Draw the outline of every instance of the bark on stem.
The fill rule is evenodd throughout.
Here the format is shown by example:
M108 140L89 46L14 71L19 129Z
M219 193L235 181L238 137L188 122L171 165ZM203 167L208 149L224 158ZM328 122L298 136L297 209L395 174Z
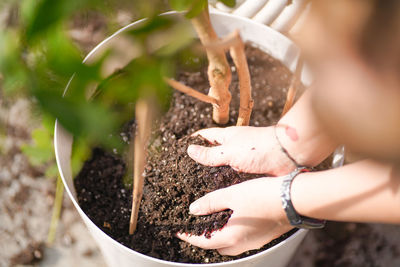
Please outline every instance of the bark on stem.
M251 94L252 90L251 85L251 79L245 53L245 46L241 38L238 30L235 30L232 34L232 39L236 40L234 43L233 41L230 49L230 53L237 70L239 80L240 98L240 105L238 118L236 126L248 126L249 124L254 101L253 100Z
M151 120L152 122L151 104L148 99L139 99L136 104L135 111L135 115L137 123L138 128L137 133L134 140L134 159L133 182L132 207L131 213L129 230L129 234L132 235L136 229L139 209L143 193L144 178L143 174L144 170L146 154L147 149L146 148L147 141L151 131Z
M208 69L208 76L211 88L208 94L212 98L216 99L219 105L213 105L213 118L216 123L221 124L227 123L229 119L229 106L231 99L231 95L229 91L229 87L231 80L231 71L225 55L225 52L223 48L207 49L206 45L218 41L218 37L213 28L209 17L208 6L197 16L190 20L191 21L195 29L202 44L206 46L206 51L209 64Z
M164 79L168 85L169 85L173 88L181 92L191 96L201 101L215 105L219 106L218 103L218 101L214 98L210 96L197 91L196 90L181 83L172 79L166 78L164 78Z
M291 83L289 87L287 95L286 100L281 116L282 117L288 112L293 105L297 92L300 81L303 64L303 60L300 56L297 62L295 71L292 78Z

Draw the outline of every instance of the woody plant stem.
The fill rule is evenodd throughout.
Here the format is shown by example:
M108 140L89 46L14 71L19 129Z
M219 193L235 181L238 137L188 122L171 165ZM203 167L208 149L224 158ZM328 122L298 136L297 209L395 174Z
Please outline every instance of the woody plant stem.
M229 87L231 80L231 71L224 52L229 49L232 58L237 70L239 80L240 96L240 103L239 114L237 122L237 126L244 126L249 125L250 118L253 106L253 100L251 96L251 80L245 53L244 44L241 38L238 30L236 30L226 37L222 39L218 38L211 24L209 16L208 9L204 9L200 15L192 19L192 23L195 28L202 43L204 45L209 63L208 70L208 76L211 87L208 96L170 78L164 78L169 85L175 89L198 99L199 100L213 105L213 118L216 123L221 124L227 123L229 119L229 106L231 99L231 95L229 91Z
M217 100L218 105L213 105L213 118L216 123L221 124L226 124L229 119L229 106L231 99L231 95L229 91L229 86L231 82L231 74L230 67L225 56L225 52L223 48L207 49L206 45L212 43L217 42L219 39L212 26L207 6L199 15L191 19L192 24L194 27L201 42L206 48L207 59L209 63L208 68L208 76L211 88L208 94L211 97Z

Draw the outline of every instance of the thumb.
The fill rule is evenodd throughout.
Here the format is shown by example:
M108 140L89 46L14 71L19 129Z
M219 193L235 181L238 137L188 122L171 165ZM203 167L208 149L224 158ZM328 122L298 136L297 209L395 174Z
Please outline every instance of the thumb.
M224 210L229 209L228 204L230 202L226 201L230 198L228 197L229 191L226 189L220 189L209 193L195 201L191 204L189 208L189 212L194 215L206 215L214 213L220 211Z
M228 162L226 153L223 151L223 147L221 144L220 146L206 147L198 145L190 145L187 150L188 155L194 160L201 164L208 166L214 166L229 165Z

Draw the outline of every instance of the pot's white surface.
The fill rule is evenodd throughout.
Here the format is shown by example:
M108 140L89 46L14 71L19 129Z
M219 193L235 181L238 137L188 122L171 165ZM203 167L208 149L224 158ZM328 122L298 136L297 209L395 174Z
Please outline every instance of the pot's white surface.
M64 130L57 122L55 128L55 150L58 168L67 192L74 205L100 248L106 261L109 266L118 267L131 267L135 266L139 267L178 266L205 266L212 267L216 266L265 267L281 267L286 266L306 234L306 230L300 230L286 240L267 250L252 256L238 260L224 263L210 264L185 264L163 261L141 254L126 247L120 244L107 235L94 224L81 209L78 204L75 190L73 184L73 180L70 163L73 139L71 135ZM221 13L211 13L212 22L218 35L222 36L226 35L235 29L239 29L244 40L252 42L260 48L282 62L292 71L295 67L299 52L298 48L287 38L281 34L264 25L260 24L249 19ZM122 36L122 34L125 30L135 28L141 21L130 24L123 28L105 40L90 52L85 61L89 60L110 44ZM303 83L308 84L307 74L303 73L302 78ZM167 16L177 16L177 14L172 13Z

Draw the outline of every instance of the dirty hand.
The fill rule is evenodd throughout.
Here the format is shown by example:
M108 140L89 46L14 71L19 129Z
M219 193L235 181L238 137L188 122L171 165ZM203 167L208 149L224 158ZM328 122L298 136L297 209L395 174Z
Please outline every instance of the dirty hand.
M292 228L288 221L285 213L282 208L280 197L280 187L282 180L281 176L276 178L260 178L248 181L219 190L210 193L192 203L190 207L190 213L197 215L205 215L224 210L229 209L233 211L232 215L227 224L220 230L213 232L210 239L203 236L190 235L185 233L176 234L179 238L196 246L206 249L217 249L220 254L225 255L237 255L249 250L261 248L265 244L278 237Z
M294 163L285 155L275 137L274 127L255 127L243 126L237 127L236 126L224 128L211 128L198 131L193 135L200 135L212 143L218 142L220 145L211 147L207 147L196 145L190 145L187 152L192 159L204 165L211 166L217 166L228 165L238 171L252 173L258 173L274 175L284 175L295 169Z

